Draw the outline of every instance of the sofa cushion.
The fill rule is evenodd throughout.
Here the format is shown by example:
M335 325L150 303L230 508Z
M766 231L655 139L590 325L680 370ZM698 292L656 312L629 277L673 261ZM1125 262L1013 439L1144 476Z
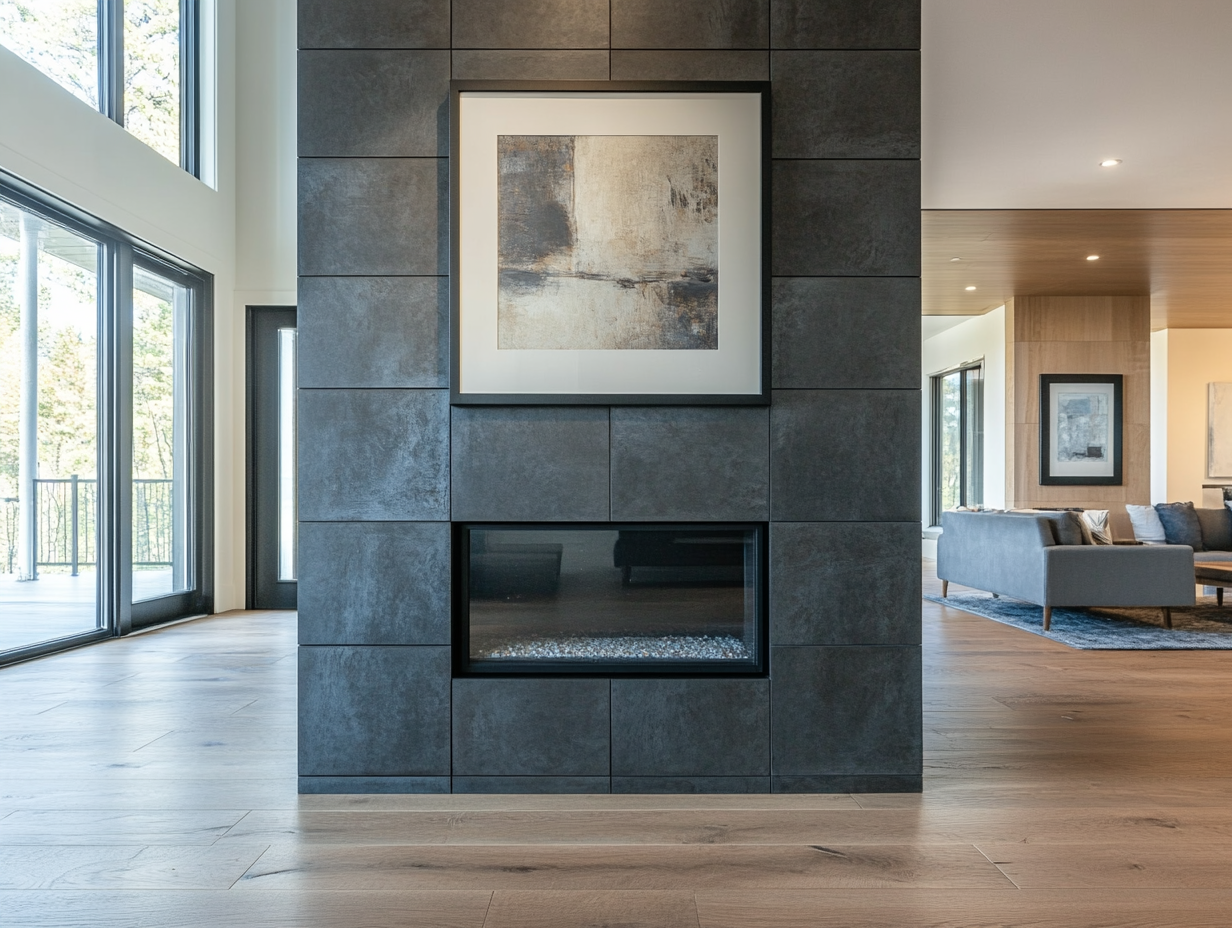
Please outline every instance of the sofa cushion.
M1088 534L1084 532L1082 520L1079 513L1066 511L1049 511L1043 510L1038 512L1050 522L1055 543L1059 545L1080 545L1089 543Z
M1127 504L1126 509L1130 519L1136 541L1146 544L1167 544L1166 534L1158 513L1153 506Z
M1091 543L1099 545L1109 545L1113 544L1109 522L1109 510L1086 510L1081 514L1083 521L1091 534ZM1232 519L1232 513L1228 514Z
M1226 508L1222 507L1217 509L1211 509L1199 508L1195 510L1200 524L1203 544L1205 549L1227 551L1232 549L1232 513Z
M1201 527L1193 502L1157 503L1155 509L1164 528L1167 543L1174 545L1188 545L1196 552L1204 550Z

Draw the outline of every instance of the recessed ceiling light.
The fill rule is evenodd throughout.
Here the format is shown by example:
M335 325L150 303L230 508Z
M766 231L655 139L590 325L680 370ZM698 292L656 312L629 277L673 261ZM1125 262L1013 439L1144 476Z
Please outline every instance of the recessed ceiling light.
M1100 162L1100 167L1113 167L1118 165L1122 163L1122 159L1107 159Z
M1100 256L1096 254L1087 256L1086 261L1095 261L1099 260Z
M957 262L961 261L961 257L952 257L949 262Z
M965 289L968 291L975 291L977 288L974 286L967 286Z

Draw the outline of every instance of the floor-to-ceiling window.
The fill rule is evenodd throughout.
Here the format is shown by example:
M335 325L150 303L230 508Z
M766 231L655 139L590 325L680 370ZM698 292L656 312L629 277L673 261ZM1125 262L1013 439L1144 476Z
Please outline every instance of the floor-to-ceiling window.
M193 174L198 174L198 96L197 59L199 14L197 0L0 0L0 43L35 66L79 98L112 119L155 150Z
M210 595L205 537L207 427L203 376L208 349L209 280L203 274L148 249L126 235L18 183L0 181L0 546L0 661L208 609Z
M932 466L933 484L932 525L940 524L942 512L961 506L974 507L983 504L983 364L975 363L932 376Z

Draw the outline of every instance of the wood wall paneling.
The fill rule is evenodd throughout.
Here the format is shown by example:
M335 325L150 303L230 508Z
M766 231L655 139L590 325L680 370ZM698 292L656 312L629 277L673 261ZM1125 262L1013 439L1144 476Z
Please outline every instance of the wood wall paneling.
M1150 346L1151 300L1147 294L1132 296L1016 296L1007 303L1007 406L1006 455L1007 505L1018 508L1071 506L1114 509L1119 518L1126 503L1147 504L1150 496ZM1039 375L1082 373L1121 373L1124 377L1123 434L1123 484L1119 486L1041 486L1039 480Z

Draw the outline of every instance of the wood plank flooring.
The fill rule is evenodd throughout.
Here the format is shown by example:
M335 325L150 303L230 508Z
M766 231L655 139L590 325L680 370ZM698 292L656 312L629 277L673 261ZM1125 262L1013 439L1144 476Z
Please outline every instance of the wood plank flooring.
M19 928L393 928L580 928L584 926L687 928L874 928L1227 926L1232 916L1232 652L1082 652L952 609L924 602L926 791L921 795L721 796L298 796L295 792L295 626L291 614L235 612L0 670L0 926ZM925 588L937 586L925 563Z

